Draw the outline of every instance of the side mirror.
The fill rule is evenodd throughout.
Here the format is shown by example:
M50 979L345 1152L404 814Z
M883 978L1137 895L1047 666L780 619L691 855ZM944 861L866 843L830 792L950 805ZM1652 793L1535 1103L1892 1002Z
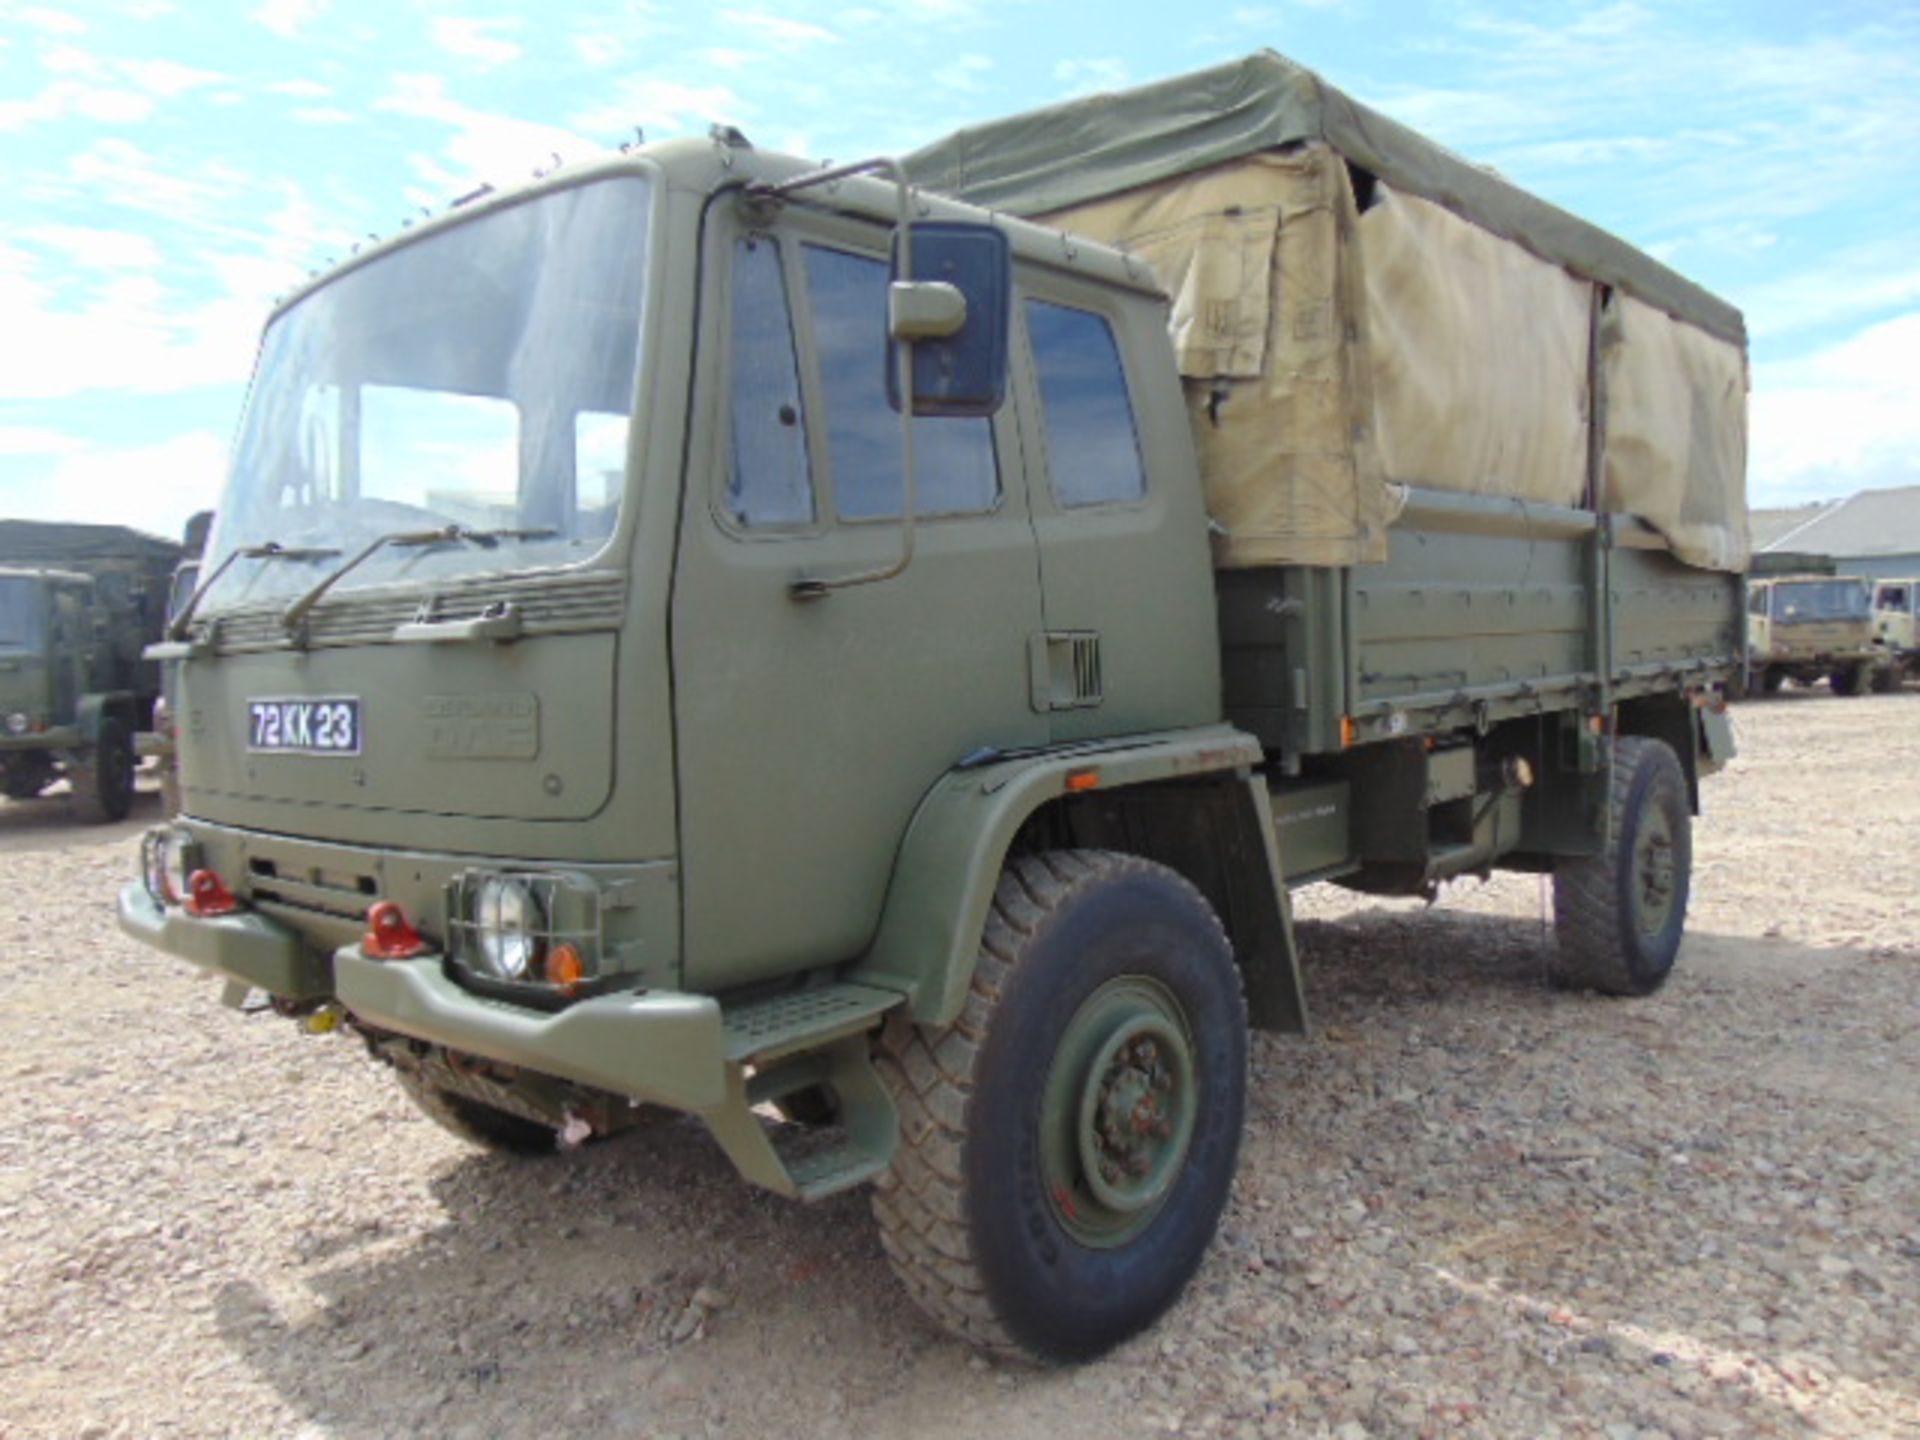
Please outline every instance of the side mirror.
M886 370L890 405L899 411L897 345L912 344L913 410L917 416L989 416L1004 403L1008 366L1011 290L1011 252L1005 235L991 225L930 221L911 225L911 275L902 274L899 240L896 235L889 300L889 342Z

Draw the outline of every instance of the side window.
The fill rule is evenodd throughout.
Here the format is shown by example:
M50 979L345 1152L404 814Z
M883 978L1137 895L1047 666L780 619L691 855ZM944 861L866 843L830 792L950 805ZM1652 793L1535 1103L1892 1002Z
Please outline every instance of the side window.
M899 414L888 404L886 384L888 266L877 259L810 244L803 248L812 329L819 361L835 509L842 519L876 519L898 516L901 510L902 462ZM915 421L917 511L929 515L987 512L996 506L1000 492L989 419L930 417Z
M765 237L743 237L736 245L733 264L729 354L732 465L725 496L728 513L743 527L777 527L809 524L815 512L792 326L778 246Z
M1749 606L1750 613L1763 616L1767 614L1768 606L1768 592L1765 588L1755 589L1750 599Z
M1097 314L1043 301L1026 302L1027 327L1041 396L1048 465L1055 497L1064 508L1141 499L1146 490L1144 468L1117 344L1107 320Z

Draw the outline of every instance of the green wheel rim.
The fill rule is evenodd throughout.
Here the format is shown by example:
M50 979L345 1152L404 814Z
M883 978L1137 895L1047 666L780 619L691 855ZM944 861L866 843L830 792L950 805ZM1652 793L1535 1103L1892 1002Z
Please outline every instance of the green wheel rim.
M1059 1040L1042 1095L1040 1151L1048 1199L1063 1228L1079 1242L1095 1248L1110 1248L1129 1241L1152 1222L1182 1170L1195 1128L1199 1095L1193 1044L1183 1008L1166 987L1148 977L1126 976L1105 982L1078 1008Z
M1673 912L1678 890L1674 826L1663 807L1649 807L1641 816L1633 848L1629 881L1636 919L1641 935L1656 936L1664 930Z

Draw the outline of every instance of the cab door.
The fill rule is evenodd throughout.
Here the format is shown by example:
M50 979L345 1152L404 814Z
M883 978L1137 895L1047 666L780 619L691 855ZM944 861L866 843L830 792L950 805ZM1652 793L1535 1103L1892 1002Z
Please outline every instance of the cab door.
M1016 383L1021 390L1044 590L1045 632L1044 670L1052 740L1062 742L1214 723L1221 718L1219 651L1207 527L1181 386L1165 336L1165 311L1143 297L1055 269L1025 272L1015 301Z
M876 928L898 844L919 802L940 776L972 752L1044 744L1048 722L1032 703L1028 655L1042 624L1037 559L1011 406L992 419L923 419L916 422L918 514L913 561L899 577L801 598L794 585L873 570L898 559L902 547L900 419L885 399L887 231L828 216L790 213L772 228L757 228L724 197L709 209L692 433L671 620L687 984L711 990L860 954Z

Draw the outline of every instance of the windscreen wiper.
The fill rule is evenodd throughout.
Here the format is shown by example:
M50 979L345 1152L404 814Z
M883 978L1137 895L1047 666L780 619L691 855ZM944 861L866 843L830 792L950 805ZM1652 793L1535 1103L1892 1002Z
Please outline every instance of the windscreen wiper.
M552 528L475 530L455 523L437 529L389 532L378 537L289 605L282 617L282 624L290 636L299 637L310 612L337 582L381 550L388 547L415 547L469 542L490 549L504 539L533 539L550 537L558 533Z
M229 553L203 582L198 585L169 624L166 633L168 640L179 642L187 639L187 628L204 596L238 559L284 559L302 561L326 558L340 554L337 549L318 547L290 547L271 540L260 545L237 548Z

